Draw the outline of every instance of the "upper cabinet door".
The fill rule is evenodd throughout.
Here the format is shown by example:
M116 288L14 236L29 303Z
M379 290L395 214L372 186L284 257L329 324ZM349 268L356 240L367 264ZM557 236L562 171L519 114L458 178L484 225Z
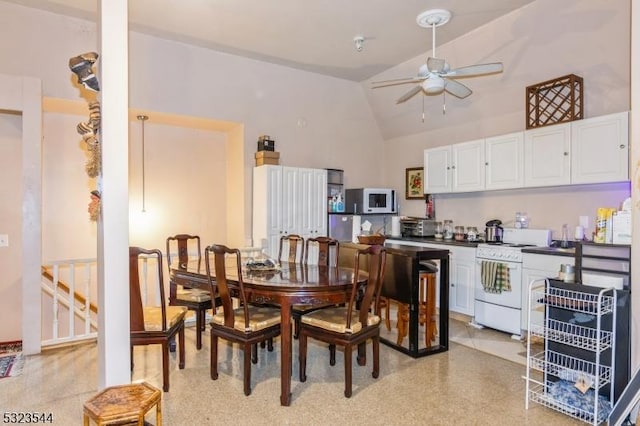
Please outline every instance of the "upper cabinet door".
M451 191L451 146L441 147L424 150L424 194L445 193Z
M628 112L614 114L571 122L571 146L572 152L571 159L572 183L595 183L629 181L629 145Z
M525 183L526 187L561 185L571 184L570 160L571 134L571 123L563 123L526 131L524 135Z
M300 199L301 189L300 191L301 181L298 168L282 166L282 173L281 202L280 206L282 217L282 223L281 232L284 234L298 233L299 213L301 201Z
M524 186L524 132L518 132L489 138L485 139L485 156L486 174L485 189L497 189L520 188Z
M453 159L451 168L452 172L452 192L458 192L479 191L485 189L485 149L484 140L478 140L452 145L452 155Z
M323 169L313 169L301 168L299 171L300 187L299 202L300 209L298 213L299 221L298 226L299 232L306 240L310 237L325 236L327 227L327 212L326 208L327 192L327 171Z

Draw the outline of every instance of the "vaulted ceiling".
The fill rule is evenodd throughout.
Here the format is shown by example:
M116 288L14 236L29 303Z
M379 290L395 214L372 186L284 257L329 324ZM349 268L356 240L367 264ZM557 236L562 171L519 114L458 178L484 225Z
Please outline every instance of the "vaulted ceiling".
M431 31L417 25L416 18L419 13L432 8L448 9L453 16L447 25L438 28L437 44L444 44L534 0L484 0L480 1L458 0L268 0L129 0L129 20L133 30L243 56L354 81L362 81L431 49ZM22 5L95 21L98 0L6 0ZM353 39L359 35L364 38L362 51L357 51Z

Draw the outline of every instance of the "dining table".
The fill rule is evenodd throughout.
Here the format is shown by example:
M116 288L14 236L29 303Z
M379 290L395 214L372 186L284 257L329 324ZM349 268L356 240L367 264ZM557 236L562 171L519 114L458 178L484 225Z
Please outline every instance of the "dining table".
M281 388L280 403L284 406L289 406L291 402L292 352L291 312L293 305L316 305L339 304L348 302L353 287L354 277L354 269L349 267L316 265L285 262L281 262L277 268L270 270L251 270L244 265L242 269L242 280L249 303L275 305L280 307L281 317ZM205 267L202 262L195 261L180 265L169 265L170 275L170 302L175 301L178 285L211 291ZM227 268L227 280L232 291L238 289L237 265L233 264ZM358 348L358 361L361 365L366 363L365 347ZM360 271L357 278L359 286L365 285L367 278L366 272Z

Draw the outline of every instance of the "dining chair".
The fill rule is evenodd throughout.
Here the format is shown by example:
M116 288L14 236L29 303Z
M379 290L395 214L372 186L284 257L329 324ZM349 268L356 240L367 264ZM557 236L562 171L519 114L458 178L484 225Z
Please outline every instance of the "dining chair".
M215 305L211 324L211 350L210 373L212 381L218 379L218 339L222 338L241 345L243 353L243 371L244 393L247 397L251 392L251 363L257 363L257 344L266 340L271 340L279 335L281 331L279 309L266 306L255 306L249 304L242 277L241 256L239 249L231 249L223 245L212 245L205 248L205 262L208 279L212 294L216 292L220 295L222 306L221 312ZM240 307L234 310L227 272L226 256L235 257L237 272L237 290L234 295L240 300ZM213 254L214 261L215 281L212 276L211 254Z
M329 343L330 347L330 365L335 358L336 344L344 347L345 367L345 397L351 397L352 391L352 356L353 348L371 339L373 350L373 366L372 377L377 378L379 374L380 313L379 300L385 270L386 252L384 246L374 245L356 251L353 271L354 276L348 305L316 310L301 317L299 340L299 362L300 382L306 382L307 341L309 337ZM368 258L368 279L362 295L362 300L357 301L360 263L364 258Z
M312 258L312 263L323 266L328 266L331 264L337 265L339 253L339 244L338 240L329 237L321 236L314 238L310 238L306 240L304 254L304 264L309 264L309 253L315 247L317 247L317 255L315 261ZM300 319L303 314L332 305L321 305L299 304L292 306L292 317L294 321L294 337L296 340L299 336Z
M302 261L304 257L304 246L305 242L304 238L299 235L295 234L288 234L290 235L285 235L280 238L278 257L278 261L285 261L293 263L298 263ZM286 254L286 258L283 258L283 250L286 245L287 247Z
M185 363L184 340L184 318L188 308L181 306L167 306L163 280L162 252L157 249L146 249L138 247L129 247L129 260L130 320L131 367L133 371L133 347L140 345L161 344L162 350L163 392L169 391L169 343L177 334L179 356L178 367L183 370ZM155 297L158 302L154 304L149 302L150 295L143 287L149 288L148 284L152 274L153 262L157 268L157 290Z
M211 294L207 291L196 289L187 288L180 286L177 291L175 300L170 300L170 305L180 306L184 306L195 312L196 322L196 348L199 350L202 346L202 341L201 332L205 330L206 326L206 311L212 308L212 301ZM174 249L173 253L177 255L177 267L181 269L186 269L191 259L197 260L198 270L201 265L201 250L200 237L196 235L182 234L177 234L166 239L166 257L170 269L173 263L172 256L172 248Z

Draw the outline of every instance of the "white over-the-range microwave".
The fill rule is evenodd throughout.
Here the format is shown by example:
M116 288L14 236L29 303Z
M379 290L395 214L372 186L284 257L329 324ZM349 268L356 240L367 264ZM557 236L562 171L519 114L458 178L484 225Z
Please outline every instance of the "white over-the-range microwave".
M397 213L395 190L386 188L359 188L357 189L346 189L345 194L345 209L347 213L360 214L374 214Z

